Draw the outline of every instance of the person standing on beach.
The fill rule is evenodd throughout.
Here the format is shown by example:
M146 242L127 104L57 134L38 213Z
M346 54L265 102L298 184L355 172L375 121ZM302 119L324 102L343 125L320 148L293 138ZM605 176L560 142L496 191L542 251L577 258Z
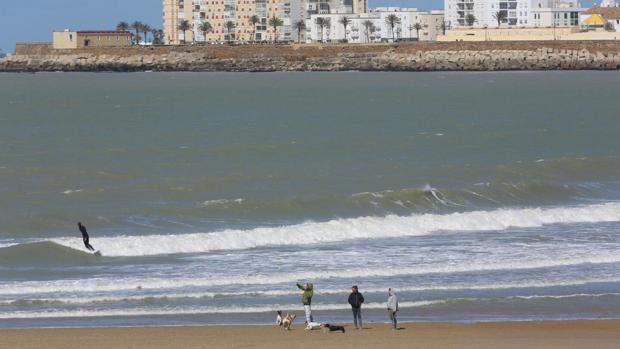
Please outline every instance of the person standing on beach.
M387 308L389 315L390 319L393 325L393 330L397 330L397 321L396 314L398 311L398 300L394 290L390 288L389 287L388 292Z
M355 328L360 329L363 327L362 322L361 311L361 307L364 301L364 297L359 291L357 286L353 286L351 294L349 295L348 302L351 305L353 314ZM359 321L359 327L357 326Z
M85 246L88 250L92 251L96 250L89 244L89 236L87 232L86 227L80 222L78 222L78 227L81 233L82 233L83 241Z
M297 287L302 290L304 291L302 295L302 303L304 307L306 322L307 323L313 322L313 318L312 314L311 305L313 294L313 284L308 282L305 286L300 285L302 284L297 283Z

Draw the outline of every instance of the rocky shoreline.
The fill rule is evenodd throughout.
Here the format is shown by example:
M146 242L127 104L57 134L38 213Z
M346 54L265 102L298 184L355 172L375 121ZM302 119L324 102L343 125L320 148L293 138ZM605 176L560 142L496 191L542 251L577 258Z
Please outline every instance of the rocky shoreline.
M256 47L218 47L132 48L107 50L99 49L68 51L50 50L33 54L15 54L0 61L0 72L43 72L47 71L86 72L186 71L267 72L280 71L469 71L542 70L620 70L620 43L538 43L513 45L494 43L442 44L392 44L359 46L347 45L333 45L319 46L303 45Z

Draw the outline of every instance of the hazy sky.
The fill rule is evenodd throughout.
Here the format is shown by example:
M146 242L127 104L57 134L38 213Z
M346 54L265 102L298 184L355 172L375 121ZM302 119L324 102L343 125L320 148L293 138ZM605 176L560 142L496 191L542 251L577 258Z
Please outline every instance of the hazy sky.
M130 22L138 19L155 27L162 27L162 0L1 0L2 6L0 13L0 49L6 52L12 52L16 41L51 41L52 31L68 28L75 29L113 29L118 22L124 20ZM443 0L370 0L370 7L384 6L417 7L421 9L439 9L443 7ZM582 6L590 6L593 1L599 2L599 0L581 0Z

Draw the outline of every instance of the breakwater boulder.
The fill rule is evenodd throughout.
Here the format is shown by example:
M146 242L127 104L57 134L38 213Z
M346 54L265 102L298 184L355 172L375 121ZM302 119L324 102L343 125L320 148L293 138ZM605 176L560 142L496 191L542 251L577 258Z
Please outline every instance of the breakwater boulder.
M201 71L261 72L278 71L340 71L351 70L374 71L486 71L519 70L620 70L620 43L612 42L598 43L594 42L582 43L534 42L529 44L525 43L447 43L437 44L425 43L362 45L292 45L288 46L196 47L121 48L109 49L52 50L30 54L16 54L0 60L0 72L79 71Z

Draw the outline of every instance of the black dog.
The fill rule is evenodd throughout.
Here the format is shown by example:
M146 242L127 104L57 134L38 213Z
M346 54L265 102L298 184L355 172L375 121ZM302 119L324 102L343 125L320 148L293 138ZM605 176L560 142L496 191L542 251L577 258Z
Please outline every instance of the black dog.
M329 332L340 331L343 333L345 333L345 329L343 326L339 326L327 324L324 324L323 327L323 331L325 332Z

